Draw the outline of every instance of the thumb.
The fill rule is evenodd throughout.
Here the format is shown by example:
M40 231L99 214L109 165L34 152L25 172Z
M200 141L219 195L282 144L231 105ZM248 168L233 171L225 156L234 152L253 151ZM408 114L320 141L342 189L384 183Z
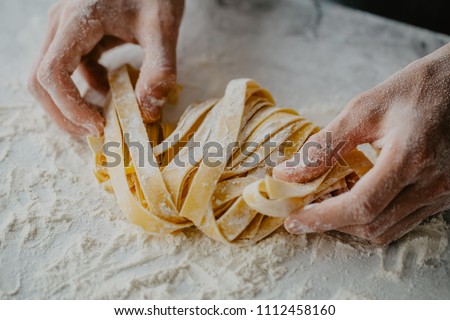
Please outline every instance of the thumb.
M144 48L144 59L139 78L136 85L136 94L139 100L142 114L145 121L152 122L158 120L161 116L161 110L176 82L176 64L174 56L174 53L170 54L166 54L165 50L157 49L152 47Z
M273 176L278 179L290 182L297 182L301 183L309 181L321 175L337 163L341 165L345 166L344 156L361 144L373 141L373 135L375 131L377 119L375 119L374 113L370 111L372 103L368 103L369 97L365 97L361 96L356 98L349 103L340 114L323 129L309 138L294 157L276 166L273 171Z

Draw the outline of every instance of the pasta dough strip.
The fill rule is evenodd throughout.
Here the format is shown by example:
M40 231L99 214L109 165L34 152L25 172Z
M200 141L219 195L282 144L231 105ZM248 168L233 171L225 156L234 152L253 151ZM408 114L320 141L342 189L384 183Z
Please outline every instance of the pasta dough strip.
M121 158L121 163L117 166L112 166L108 168L112 187L114 191L119 206L123 212L125 212L129 219L134 223L141 226L145 230L151 233L157 234L166 233L171 233L180 229L191 225L191 223L181 224L175 224L160 218L150 212L145 208L140 205L129 189L125 173L123 148L124 148L120 127L115 110L112 104L110 104L106 111L106 120L108 124L105 128L105 143L112 142L118 145L116 152Z
M151 147L143 121L140 115L139 107L135 98L134 91L126 69L122 68L121 70L114 72L110 74L110 82L112 94L112 99L121 127L123 136L129 135L130 142L140 146L132 148L128 147L140 186L149 208L149 211L160 218L173 222L186 222L178 214L177 210L167 189ZM147 154L151 159L143 159Z
M348 190L346 177L352 175L361 177L373 166L361 152L354 150L344 158L348 166L334 166L321 176L310 182L301 184L278 181L270 176L271 168L264 160L268 158L278 163L291 157L318 128L291 109L277 108L271 94L252 80L246 79L233 80L228 84L224 97L189 106L175 128L163 123L147 125L143 122L134 93L133 85L138 74L126 67L110 73L111 98L106 108L105 137L89 137L88 141L94 154L95 172L98 181L114 192L119 206L132 222L155 234L167 234L194 225L208 236L224 243L246 245L259 241L278 228L290 212L316 200L321 201L337 190ZM210 142L215 142L227 151L215 159L215 165L207 164L203 148ZM105 146L112 143L116 146L114 150L120 159L119 165L110 165L116 159L109 154L103 154ZM255 145L244 154L240 148L236 151L226 149L235 142L240 146L248 141ZM251 156L260 159L248 167L246 162ZM269 151L264 148L269 140L276 143ZM289 142L291 146L281 149L284 142Z

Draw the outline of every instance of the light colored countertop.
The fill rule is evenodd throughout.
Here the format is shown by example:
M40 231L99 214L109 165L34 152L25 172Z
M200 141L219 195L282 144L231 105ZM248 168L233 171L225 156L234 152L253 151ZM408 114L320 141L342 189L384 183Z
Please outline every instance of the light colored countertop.
M226 247L192 230L175 236L157 237L149 236L125 219L111 196L100 189L91 172L91 156L84 140L72 139L56 128L26 91L26 78L45 34L47 11L53 0L23 0L0 2L0 178L0 297L8 299L25 298L350 298L450 298L450 250L448 246L449 231L441 216L388 248L357 248L325 235L293 236L282 230L254 246L246 248ZM249 1L229 0L217 1L187 0L178 53L180 82L185 88L178 106L165 113L173 121L191 101L222 95L228 80L241 77L252 78L270 90L280 105L294 108L321 126L334 117L353 96L372 87L409 63L447 43L449 37L318 1L295 0L271 1ZM140 55L131 49L130 54L122 56L133 60Z

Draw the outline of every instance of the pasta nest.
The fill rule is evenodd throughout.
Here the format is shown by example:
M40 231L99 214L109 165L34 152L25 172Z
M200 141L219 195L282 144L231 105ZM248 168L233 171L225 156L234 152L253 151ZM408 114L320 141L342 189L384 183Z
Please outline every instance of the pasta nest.
M274 100L269 92L250 79L240 79L229 81L222 99L214 99L191 105L185 110L176 127L162 122L147 124L143 121L134 92L134 87L138 75L136 71L126 66L109 74L111 94L105 109L106 126L102 137L87 137L95 158L95 176L105 189L114 193L120 208L132 222L153 234L169 234L191 227L196 227L209 237L228 244L246 245L254 243L269 235L282 225L289 213L310 203L320 201L347 191L372 167L372 163L357 149L343 157L348 166L335 165L318 178L306 183L290 183L274 179L270 173L274 165L291 158L319 128L292 109L276 107ZM212 154L208 146L228 151L215 154L214 161L205 156Z

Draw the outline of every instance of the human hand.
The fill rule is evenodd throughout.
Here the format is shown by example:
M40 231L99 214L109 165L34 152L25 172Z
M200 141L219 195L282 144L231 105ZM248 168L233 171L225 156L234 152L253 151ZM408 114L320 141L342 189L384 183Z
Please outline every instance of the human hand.
M29 80L29 90L56 122L60 126L71 133L79 135L88 134L99 135L103 132L104 120L96 107L83 100L71 77L78 66L82 74L92 88L104 92L108 91L107 70L98 61L104 52L123 43L136 43L141 45L144 51L144 57L140 75L136 87L136 93L144 120L153 121L160 117L162 107L176 80L176 46L185 0L93 0L82 0L78 1L68 0L61 0L52 7L49 13L49 29L43 46Z
M305 182L324 173L328 169L326 163L335 163L333 152L326 152L325 146L326 132L332 132L332 145L336 146L341 141L347 141L341 151L341 156L361 144L370 143L382 150L374 167L348 192L293 212L285 221L285 228L292 233L321 232L336 229L370 241L374 244L385 245L399 238L427 218L450 207L450 44L411 64L374 88L353 99L333 121L318 133L312 136L309 140L320 144L323 148L309 149L307 157L310 162L318 161L316 166L305 166L301 160L300 164L290 169L287 161L279 165L272 171L275 178L293 182ZM300 159L304 150L300 150Z

